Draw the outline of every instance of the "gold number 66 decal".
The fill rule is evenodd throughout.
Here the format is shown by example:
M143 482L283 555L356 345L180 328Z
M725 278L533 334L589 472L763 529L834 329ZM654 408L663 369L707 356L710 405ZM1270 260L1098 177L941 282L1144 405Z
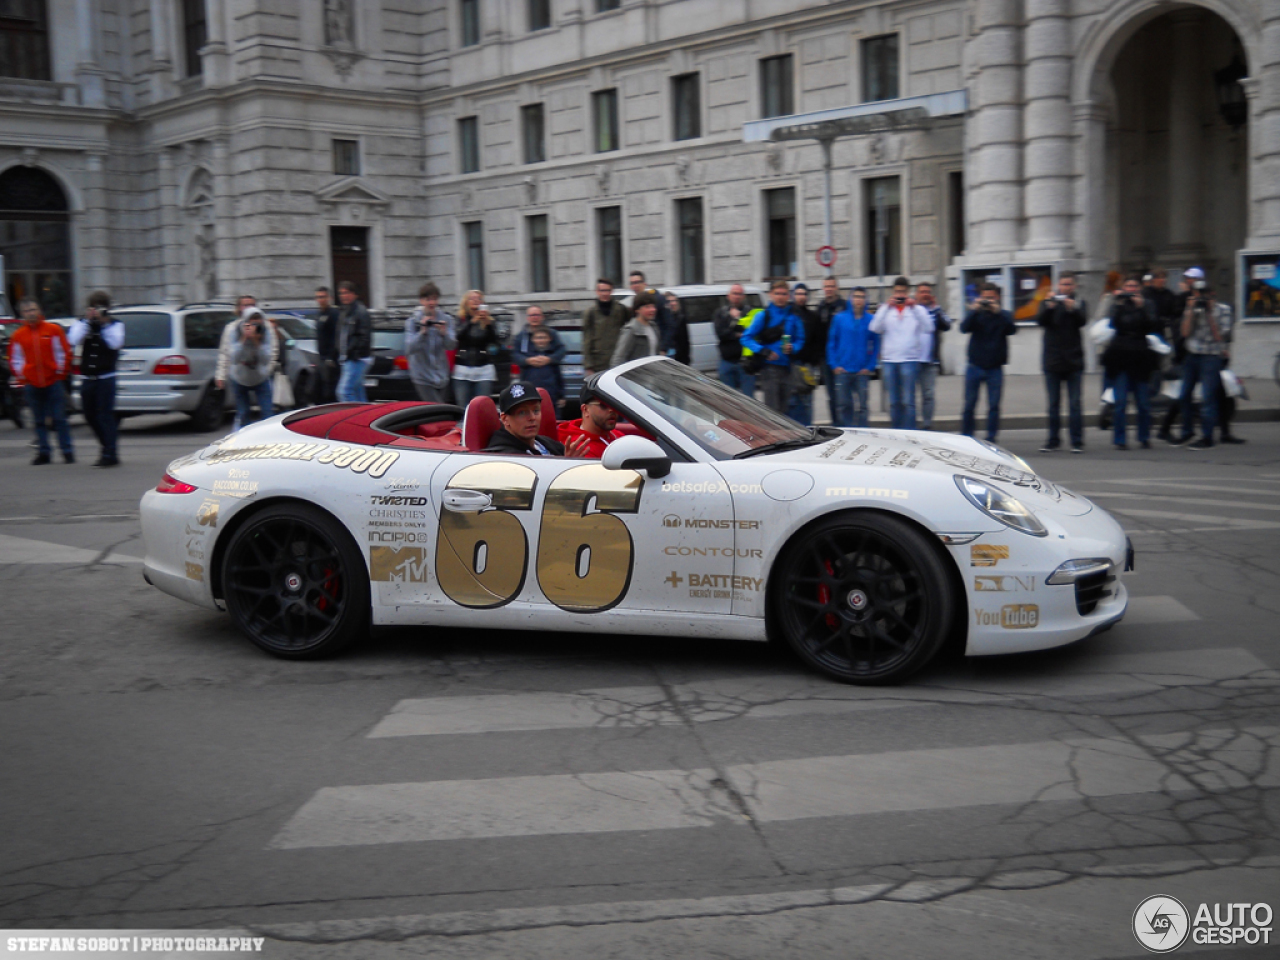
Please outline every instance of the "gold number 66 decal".
M538 584L549 600L560 608L576 612L601 612L614 606L625 597L634 563L634 544L625 523L613 514L637 512L644 479L634 470L611 471L596 463L567 469L551 482L544 501L537 561ZM522 523L512 512L531 509L538 476L530 467L514 462L475 464L464 468L452 477L445 489L470 489L491 495L493 507L478 513L455 513L442 508L436 558L437 577L445 594L462 606L491 609L512 601L524 586L530 550Z

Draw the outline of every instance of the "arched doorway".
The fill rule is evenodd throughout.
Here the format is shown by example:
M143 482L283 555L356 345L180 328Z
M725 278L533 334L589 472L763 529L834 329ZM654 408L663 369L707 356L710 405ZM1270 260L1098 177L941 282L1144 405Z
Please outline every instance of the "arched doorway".
M17 166L0 173L0 256L4 257L6 291L15 310L20 299L32 297L39 301L47 317L68 316L73 313L73 289L69 206L65 194L54 178L44 171L33 167Z
M1176 271L1200 264L1225 298L1233 298L1236 251L1243 247L1248 231L1248 150L1247 111L1223 109L1221 86L1233 76L1245 76L1247 59L1238 35L1222 17L1200 6L1182 6L1147 20L1117 49L1110 71L1113 110L1107 132L1107 199L1104 216L1111 262L1125 270L1161 265Z

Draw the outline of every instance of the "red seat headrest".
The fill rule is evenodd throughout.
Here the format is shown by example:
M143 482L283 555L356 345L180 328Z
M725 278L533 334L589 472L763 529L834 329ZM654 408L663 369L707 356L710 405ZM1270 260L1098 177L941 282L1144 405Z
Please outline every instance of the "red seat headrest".
M491 438L501 425L496 405L490 396L476 396L468 404L463 423L463 443L467 450L478 452L486 448Z
M544 388L538 387L538 392L541 398L541 417L539 431L540 435L553 439L558 438L558 419L554 403L548 391Z

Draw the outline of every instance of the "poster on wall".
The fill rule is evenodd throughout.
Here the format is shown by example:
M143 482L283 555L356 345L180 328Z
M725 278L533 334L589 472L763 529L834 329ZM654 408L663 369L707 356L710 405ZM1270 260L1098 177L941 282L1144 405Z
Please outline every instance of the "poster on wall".
M1011 279L1014 319L1018 322L1032 322L1036 320L1041 304L1046 298L1052 296L1053 282L1053 267L1045 265L1015 266L1011 268Z
M1280 319L1280 253L1261 254L1247 254L1243 256L1241 276L1244 284L1243 319Z
M964 310L968 310L969 305L978 299L980 285L985 282L992 282L1001 288L1002 298L1002 305L1007 309L1009 305L1009 293L1007 286L1004 268L998 266L987 268L972 268L964 269L961 276Z

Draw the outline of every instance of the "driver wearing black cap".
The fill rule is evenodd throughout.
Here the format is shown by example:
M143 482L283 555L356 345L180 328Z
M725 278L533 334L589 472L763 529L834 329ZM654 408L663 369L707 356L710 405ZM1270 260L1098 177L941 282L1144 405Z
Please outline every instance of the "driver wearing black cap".
M485 448L485 452L505 454L580 457L587 443L577 438L566 447L555 439L537 434L541 419L541 398L536 389L526 382L517 382L509 385L499 396L498 405L501 428L494 433Z

